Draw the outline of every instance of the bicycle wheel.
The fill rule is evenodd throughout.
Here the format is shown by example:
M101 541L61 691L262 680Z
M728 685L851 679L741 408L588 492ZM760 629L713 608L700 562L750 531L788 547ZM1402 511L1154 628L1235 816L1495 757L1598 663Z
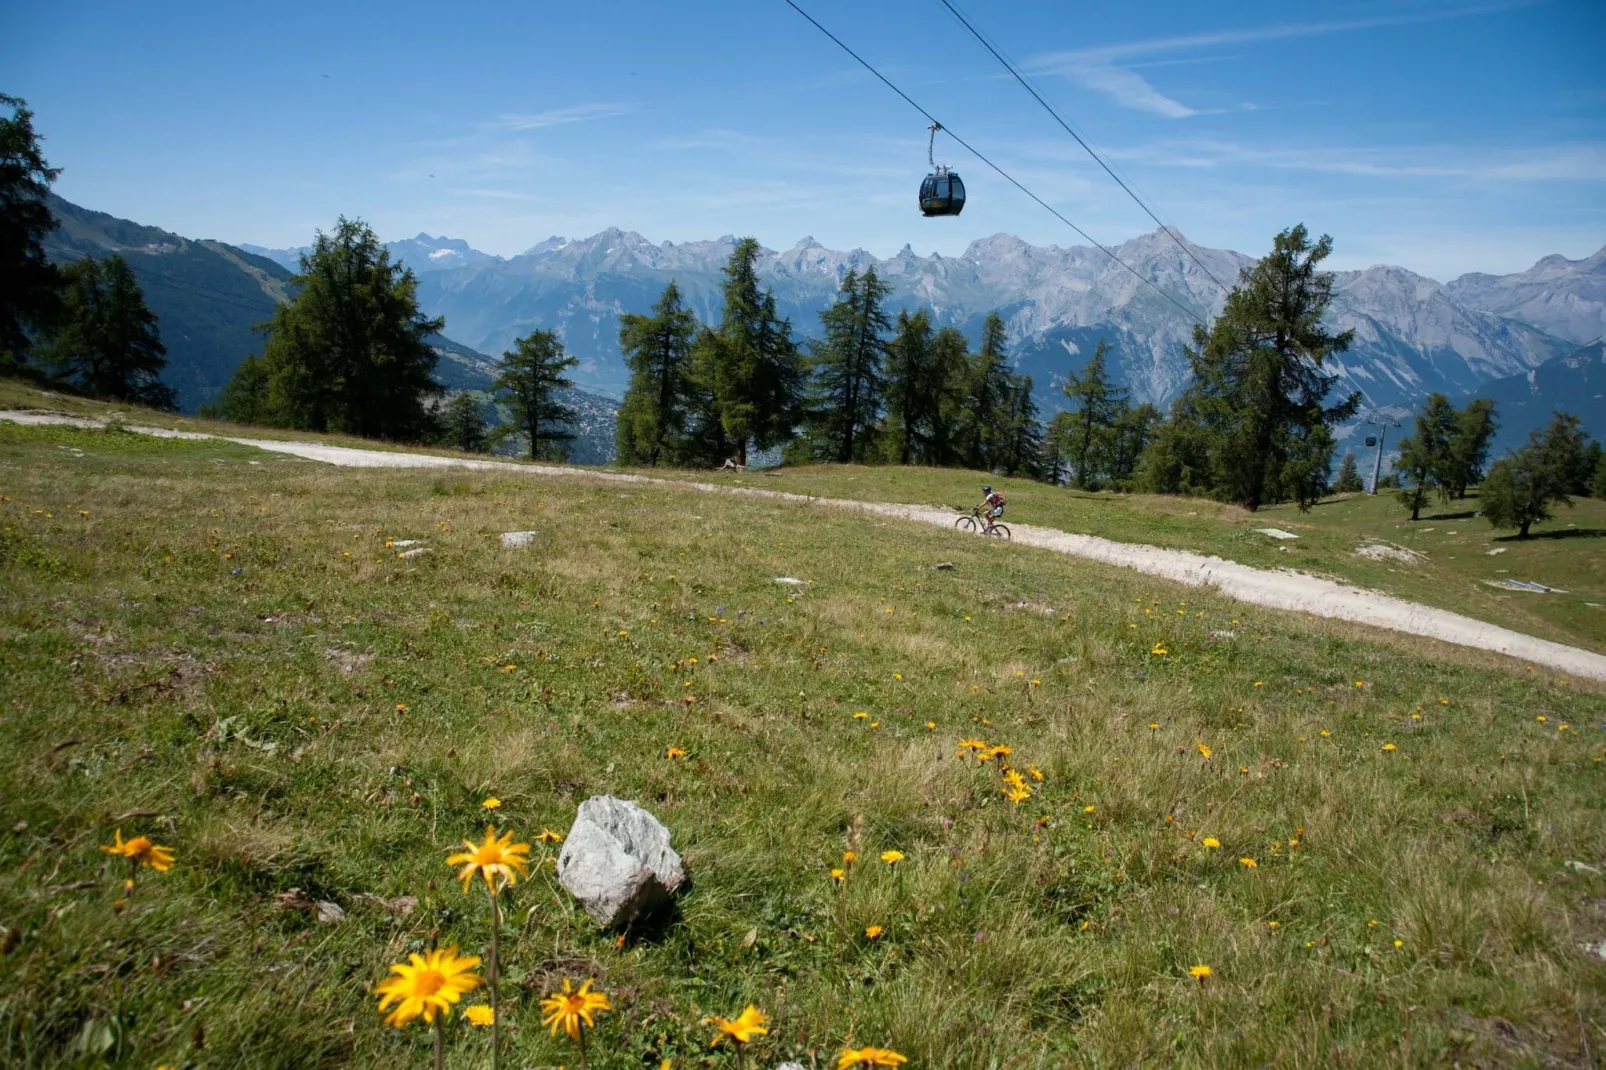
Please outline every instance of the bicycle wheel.
M992 536L999 537L1007 541L1011 540L1011 534L1009 528L1002 524L995 523L987 533Z
M960 516L955 522L955 527L957 531L971 533L975 533L978 529L977 521L974 516Z

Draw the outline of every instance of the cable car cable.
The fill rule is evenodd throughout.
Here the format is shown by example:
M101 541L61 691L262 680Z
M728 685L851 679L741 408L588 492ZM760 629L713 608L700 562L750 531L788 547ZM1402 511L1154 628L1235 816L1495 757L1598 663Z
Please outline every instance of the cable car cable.
M1218 279L1173 231L1132 189L1037 91L1021 74L965 16L948 0L939 0L958 22L982 44L1055 120L1143 210L1193 261L1211 280L1224 290L1231 289Z
M1115 252L1092 237L983 154L954 133L946 124L942 124L929 112L900 89L829 30L811 16L793 0L783 0L788 5L906 102L933 123L937 123L959 144L1010 183L1104 253L1139 280L1151 288L1201 326L1208 326L1200 316L1167 291L1120 258Z

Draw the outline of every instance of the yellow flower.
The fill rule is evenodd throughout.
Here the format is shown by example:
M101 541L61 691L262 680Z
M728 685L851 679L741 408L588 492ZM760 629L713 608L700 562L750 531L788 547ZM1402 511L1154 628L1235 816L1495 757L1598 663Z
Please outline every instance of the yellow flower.
M981 739L971 738L973 739L961 739L956 747L960 751L970 750L977 753L987 750L987 744Z
M1383 745L1382 750L1386 752L1392 752L1398 749L1396 745L1391 742Z
M1156 730L1161 726L1156 722L1152 722L1147 726L1151 731Z
M1393 946L1397 949L1403 948L1403 940L1399 939L1395 939L1393 942Z
M540 1009L545 1013L541 1023L550 1027L550 1035L555 1036L561 1026L570 1039L579 1039L582 1023L588 1028L595 1027L593 1014L611 1009L606 993L589 991L593 982L588 979L575 991L569 980L565 978L562 991L540 1000Z
M488 797L482 803L482 808L489 810L500 808L502 804L500 799L495 797Z
M1219 849L1221 845L1219 840L1215 837L1211 836L1206 836L1202 841L1202 845L1208 849Z
M542 832L535 838L537 841L545 843L561 843L563 839L562 835L555 832L549 829L543 828Z
M1156 642L1151 650L1151 655L1158 656L1165 656L1168 654L1168 650L1160 642Z
M1260 687L1264 686L1262 681L1255 681L1253 686Z
M908 1061L906 1057L891 1049L867 1046L860 1049L844 1049L839 1055L836 1070L850 1070L857 1067L895 1067L903 1065Z
M1084 808L1084 812L1090 814L1095 812L1096 807L1093 805L1089 805Z
M114 845L100 845L100 850L105 853L127 858L138 865L152 868L160 872L165 872L172 868L174 861L173 849L154 844L147 836L136 836L124 842L119 828L114 833Z
M1012 748L1006 745L997 745L988 749L987 754L991 757L1006 757L1012 754Z
M895 865L903 860L905 856L903 852L894 849L890 849L883 852L880 857L883 862L891 865Z
M665 755L666 759L687 758L687 752L683 749L677 746L671 746L666 749Z
M936 726L935 722L931 721L927 721L925 727L929 730L935 730Z
M391 970L396 976L388 977L376 987L375 994L382 996L378 1009L382 1012L394 1004L396 1008L384 1019L388 1023L401 1028L421 1015L426 1023L433 1024L437 1015L448 1016L452 1005L481 983L481 978L472 972L481 960L477 957L458 955L456 946L409 955L409 964L392 964Z
M1034 766L1028 765L1028 772L1032 779L1040 782L1044 780L1045 778L1044 774Z
M901 681L905 677L900 673L893 673L894 679Z
M1025 781L1023 775L1015 770L1008 770L1003 775L1003 780L1005 784L1018 789L1026 787Z
M845 880L845 870L841 868L834 868L830 870L830 876L833 881L841 882Z
M883 927L879 925L873 924L865 928L865 933L868 938L872 940L878 939L885 931Z
M463 841L468 851L450 855L446 861L448 865L461 865L460 878L466 891L475 874L482 875L492 893L499 891L494 878L501 876L504 886L514 884L519 876L528 876L528 844L512 844L513 834L511 830L498 839L492 827L487 825L484 842Z
M1201 741L1196 741L1196 748L1205 760L1210 760L1212 756L1212 749Z
M408 707L405 703L400 703L395 706L396 713L404 713L408 711Z
M491 1026L494 1021L494 1011L489 1005L477 1004L465 1008L463 1013L466 1020L471 1024L477 1026Z
M1241 857L1239 860L1244 867L1249 869L1258 868L1258 863L1255 859L1248 857Z
M1189 972L1191 976L1202 982L1213 975L1212 967L1204 964L1199 964L1190 968Z
M511 663L504 665L504 671L511 672L516 670L517 666Z
M715 1017L711 1020L718 1030L711 1046L717 1046L722 1039L728 1039L737 1044L746 1044L756 1036L766 1035L768 1031L765 1027L767 1016L750 1003L735 1020Z
M868 718L867 712L861 711L853 713L853 719L858 720L864 720Z
M1002 789L1004 796L1013 804L1017 805L1031 796L1032 792L1030 788L1023 785L1019 787L1010 787Z
M1549 720L1547 716L1541 714L1541 715L1536 716L1536 721L1541 723L1545 723Z

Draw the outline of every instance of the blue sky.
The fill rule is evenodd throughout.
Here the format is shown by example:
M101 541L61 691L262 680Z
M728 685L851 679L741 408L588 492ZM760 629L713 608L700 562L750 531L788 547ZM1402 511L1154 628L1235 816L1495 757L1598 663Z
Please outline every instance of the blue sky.
M972 200L959 220L922 220L913 203L925 165L925 121L779 0L610 0L590 3L184 4L17 0L0 11L0 91L28 97L66 198L186 235L276 246L300 245L342 213L366 218L387 240L427 230L510 256L553 234L578 238L615 224L661 242L751 234L780 249L809 234L831 247L958 254L971 240L1004 230L1036 243L1079 244L1079 237L950 142L937 151L966 178ZM1606 6L1595 0L1538 2L1134 3L964 1L962 8L1167 220L1198 243L1259 254L1275 231L1299 220L1336 238L1335 266L1396 263L1443 280L1467 270L1515 271L1552 252L1580 258L1606 244ZM1113 244L1154 226L935 0L798 0L931 112L1096 238Z

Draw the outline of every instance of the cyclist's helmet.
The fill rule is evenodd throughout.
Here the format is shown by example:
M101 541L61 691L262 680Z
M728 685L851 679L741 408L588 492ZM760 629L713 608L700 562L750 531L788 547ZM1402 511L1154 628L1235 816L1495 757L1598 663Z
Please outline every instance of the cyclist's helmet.
M983 488L984 493L989 493L992 491L992 487L989 485L984 485Z

